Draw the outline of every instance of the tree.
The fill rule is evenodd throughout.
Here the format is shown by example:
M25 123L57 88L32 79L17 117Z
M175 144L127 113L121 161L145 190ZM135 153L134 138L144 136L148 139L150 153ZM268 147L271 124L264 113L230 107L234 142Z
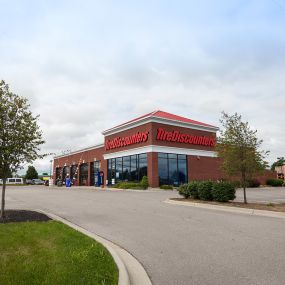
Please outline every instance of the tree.
M1 212L0 219L5 220L5 199L6 179L8 178L10 171L13 172L23 167L21 167L24 162L30 163L36 159L44 157L45 156L40 154L40 146L45 142L42 138L42 133L38 125L38 116L34 117L29 109L30 106L27 99L10 92L8 85L2 80L0 83L0 172L2 175L3 180L2 191Z
M7 174L7 178L13 177L12 176L12 172L10 169ZM3 174L0 170L0 179L3 179Z
M273 163L271 167L271 170L274 171L276 166L281 166L285 164L285 160L284 157L278 157L276 162Z
M28 168L26 172L25 179L38 179L38 173L35 168L34 166L28 166Z
M244 203L247 203L246 192L246 181L252 178L254 174L265 169L268 163L264 160L268 153L267 151L260 150L260 147L263 141L257 138L257 131L250 129L248 122L243 122L241 116L236 113L233 115L229 115L222 111L222 117L220 121L223 127L217 140L216 148L218 155L222 160L222 170L229 176L239 177L243 189L244 197Z

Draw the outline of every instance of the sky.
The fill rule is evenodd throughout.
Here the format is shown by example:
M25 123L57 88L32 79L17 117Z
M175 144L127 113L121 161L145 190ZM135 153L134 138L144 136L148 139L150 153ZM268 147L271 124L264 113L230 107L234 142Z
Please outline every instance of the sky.
M161 110L218 126L222 111L232 114L236 112L256 130L263 141L262 149L271 151L268 160L271 164L277 157L285 156L285 110L285 0L216 0L184 1L174 0L114 1L60 0L56 1L0 0L0 78L10 85L11 91L29 99L33 113L40 115L39 122L46 141L41 152L59 154L67 150L75 150L104 142L101 131L154 110ZM39 172L49 172L51 156L34 164Z

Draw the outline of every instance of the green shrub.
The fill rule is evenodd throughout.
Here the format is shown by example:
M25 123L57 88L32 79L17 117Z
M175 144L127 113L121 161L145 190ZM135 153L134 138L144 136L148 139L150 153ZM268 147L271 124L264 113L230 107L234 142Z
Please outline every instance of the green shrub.
M148 188L148 178L145 176L143 176L142 180L139 182L119 182L111 186L112 187L122 189L137 189L144 190Z
M143 176L141 182L139 183L140 185L143 189L147 189L149 187L148 178L147 176Z
M121 189L133 189L141 185L139 183L131 182L120 182L116 184L113 187Z
M183 184L181 185L180 185L178 189L178 193L182 196L187 199L187 197L188 199L190 195L187 188L188 184Z
M212 193L213 182L211 181L202 181L198 183L198 187L197 185L199 199L204 200L205 200L209 201L213 199L212 195L211 191Z
M255 188L260 186L261 184L259 180L257 179L248 179L246 182L246 186L250 188Z
M160 189L169 190L173 190L173 186L171 185L160 185Z
M213 198L213 200L221 202L226 202L230 200L234 200L236 196L235 195L236 190L233 184L229 182L214 182L213 185L211 193Z
M188 192L190 197L194 199L199 199L198 188L199 182L197 181L192 181L187 184L187 192Z
M268 179L266 182L266 184L274 187L282 186L284 184L284 180L280 179Z

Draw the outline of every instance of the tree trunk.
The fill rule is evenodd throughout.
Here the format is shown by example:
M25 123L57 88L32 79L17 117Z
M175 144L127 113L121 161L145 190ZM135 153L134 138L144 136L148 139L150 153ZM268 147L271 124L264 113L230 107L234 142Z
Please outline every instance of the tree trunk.
M247 204L246 189L246 181L244 173L242 176L243 184L243 189L244 199L244 203Z
M6 184L6 180L5 178L3 179L2 192L1 208L1 212L0 219L1 220L3 221L5 218L5 194Z
M244 203L247 204L246 190L245 184L243 188L244 199Z

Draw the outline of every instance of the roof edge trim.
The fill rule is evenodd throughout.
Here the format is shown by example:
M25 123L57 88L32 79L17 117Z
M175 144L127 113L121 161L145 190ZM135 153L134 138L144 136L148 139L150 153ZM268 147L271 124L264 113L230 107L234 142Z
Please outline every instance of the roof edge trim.
M59 155L54 156L53 159L56 159L66 157L70 155L72 155L83 152L104 147L104 143L100 143L102 144L99 144L92 146L76 150L65 154Z

